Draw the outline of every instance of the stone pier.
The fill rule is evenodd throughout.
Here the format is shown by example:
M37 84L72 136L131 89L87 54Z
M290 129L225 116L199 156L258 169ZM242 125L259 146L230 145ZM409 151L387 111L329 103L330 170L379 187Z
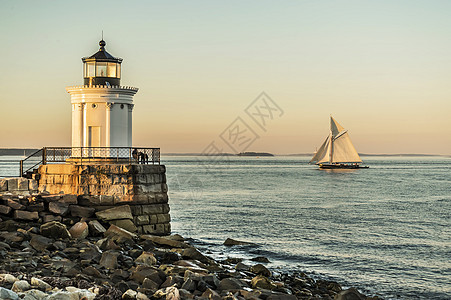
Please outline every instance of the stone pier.
M88 165L66 164L49 164L40 166L38 172L39 189L40 194L52 194L77 195L77 202L71 204L71 209L79 210L82 217L90 217L95 215L101 221L115 225L131 231L148 234L165 235L170 234L171 231L166 179L164 165L116 164L92 164Z

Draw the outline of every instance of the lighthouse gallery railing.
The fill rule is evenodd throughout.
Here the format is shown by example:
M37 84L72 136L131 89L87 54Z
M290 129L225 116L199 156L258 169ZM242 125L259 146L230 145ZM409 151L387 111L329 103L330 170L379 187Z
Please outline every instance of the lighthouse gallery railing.
M20 175L25 176L30 172L31 172L41 164L67 162L82 164L97 162L101 163L103 161L113 163L118 162L125 163L160 164L160 148L128 147L45 147L30 155L25 159L20 161Z

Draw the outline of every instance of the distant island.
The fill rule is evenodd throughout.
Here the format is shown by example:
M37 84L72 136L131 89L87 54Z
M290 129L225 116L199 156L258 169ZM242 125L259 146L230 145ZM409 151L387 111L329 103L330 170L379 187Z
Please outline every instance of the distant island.
M236 155L238 156L275 156L274 154L263 152L242 152L238 154Z

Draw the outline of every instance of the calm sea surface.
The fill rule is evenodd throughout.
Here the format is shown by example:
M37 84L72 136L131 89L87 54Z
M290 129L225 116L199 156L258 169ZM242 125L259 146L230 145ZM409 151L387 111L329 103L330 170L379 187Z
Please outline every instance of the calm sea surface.
M307 164L309 157L231 157L225 160L205 161L201 157L167 156L162 158L167 170L173 232L191 239L200 249L217 258L267 256L271 261L270 266L284 271L295 270L305 271L315 276L335 280L347 286L354 286L367 293L376 294L388 299L451 299L451 159L442 157L362 157L371 169L340 171L321 171ZM17 175L18 157L0 157L0 176ZM256 243L255 247L226 247L221 244L228 237Z

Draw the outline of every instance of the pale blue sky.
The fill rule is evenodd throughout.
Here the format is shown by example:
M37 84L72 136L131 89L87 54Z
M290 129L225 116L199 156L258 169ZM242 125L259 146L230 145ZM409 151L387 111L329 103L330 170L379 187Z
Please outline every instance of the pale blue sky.
M200 152L212 141L216 141L223 130L238 116L245 117L244 109L264 90L284 111L284 115L268 124L267 132L259 131L260 138L247 150L287 153L313 152L328 134L328 118L331 113L349 132L358 151L368 153L451 153L451 32L451 1L152 1L0 1L0 22L2 69L0 73L0 147L70 146L70 98L64 87L82 84L81 57L96 53L102 29L109 53L123 58L122 84L141 88L135 98L134 123L134 144L161 147L164 152Z

